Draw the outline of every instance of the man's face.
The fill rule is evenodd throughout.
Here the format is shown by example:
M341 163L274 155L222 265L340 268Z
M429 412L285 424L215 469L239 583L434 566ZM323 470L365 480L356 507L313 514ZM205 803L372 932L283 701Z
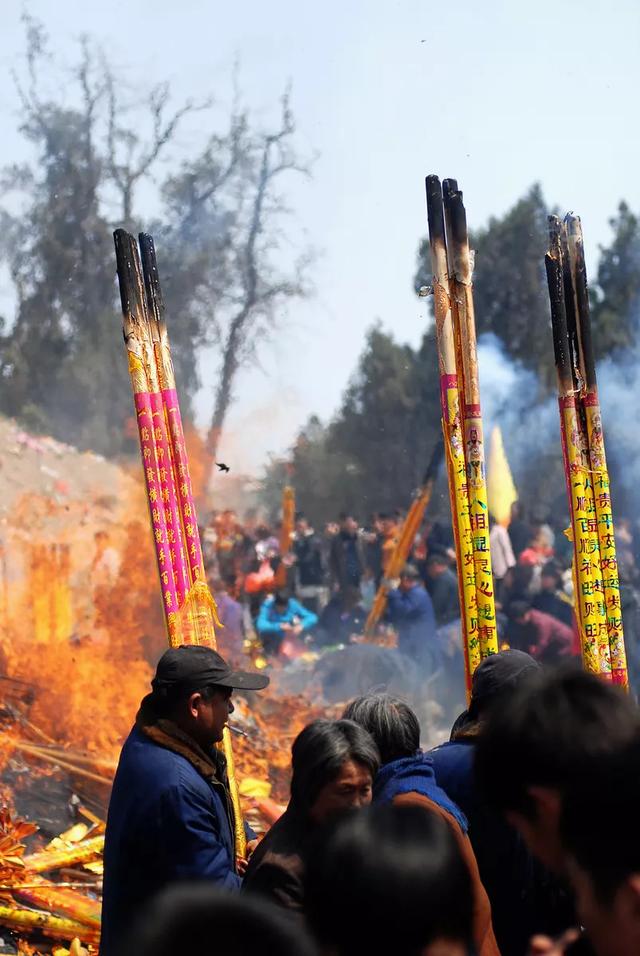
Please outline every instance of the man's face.
M406 592L412 589L417 583L417 582L414 578L402 576L400 579L400 591Z
M533 816L526 816L520 812L510 811L506 813L507 821L518 830L530 852L550 870L557 874L563 875L566 868L566 859L560 836L561 798L559 792L549 787L529 787L529 793L535 805Z
M581 921L587 931L589 940L598 956L635 956L640 950L640 874L631 877L616 889L612 899L605 902L597 895L589 874L579 866L571 857L568 861L569 876L575 893L578 912Z
M209 747L223 739L223 731L229 717L235 710L231 699L232 695L232 689L222 688L215 690L211 699L207 700L200 694L194 694L190 699L190 709L194 724L193 736L203 747Z
M557 581L554 575L542 575L540 581L540 585L542 590L546 592L555 592L557 585Z
M381 526L383 534L390 534L394 530L395 526L394 520L391 518L386 518L381 521Z
M309 527L308 523L306 519L299 519L296 523L296 529L299 534L302 534L306 533Z
M363 765L349 759L344 762L337 777L323 787L311 809L310 816L314 822L320 823L336 813L347 810L361 808L371 803L372 793L372 777L370 771Z
M344 520L343 526L346 531L351 534L355 533L358 529L358 525L356 520L353 517L349 516Z

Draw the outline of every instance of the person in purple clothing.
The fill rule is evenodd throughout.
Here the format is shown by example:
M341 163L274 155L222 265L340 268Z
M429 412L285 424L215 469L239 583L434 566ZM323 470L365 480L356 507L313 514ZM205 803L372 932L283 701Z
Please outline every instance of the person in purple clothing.
M242 662L244 655L243 647L245 638L244 611L241 604L233 598L231 592L234 582L233 578L226 583L220 579L215 579L212 583L212 591L216 602L219 618L223 626L217 633L217 641L220 651L227 660L234 664Z
M386 620L398 631L398 650L420 664L431 660L436 639L436 623L432 600L421 583L419 572L413 565L407 564L401 572L399 586L388 593Z

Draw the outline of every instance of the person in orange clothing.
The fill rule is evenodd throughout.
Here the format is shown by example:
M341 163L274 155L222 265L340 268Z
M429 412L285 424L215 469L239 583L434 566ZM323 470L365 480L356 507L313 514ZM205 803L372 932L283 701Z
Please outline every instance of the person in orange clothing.
M387 572L391 558L397 545L400 531L399 526L392 516L385 514L379 516L380 529L382 541L381 544L381 561L383 577L387 577Z
M492 925L490 901L480 878L477 862L467 832L468 826L466 818L459 808L436 783L432 759L420 750L420 726L417 716L405 702L384 694L377 694L357 698L348 705L343 714L343 719L354 721L370 733L380 751L381 767L373 783L373 803L392 803L397 806L416 805L434 812L446 821L457 842L469 872L473 894L473 939L478 956L500 956Z

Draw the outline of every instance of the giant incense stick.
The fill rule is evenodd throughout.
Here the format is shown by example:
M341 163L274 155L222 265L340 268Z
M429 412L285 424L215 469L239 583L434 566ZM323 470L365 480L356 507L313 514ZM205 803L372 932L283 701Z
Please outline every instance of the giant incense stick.
M558 387L562 446L573 537L575 602L584 666L588 671L610 677L611 669L605 608L602 598L603 589L593 487L586 436L580 420L571 356L571 342L567 317L567 299L571 310L573 305L571 296L566 296L565 273L562 252L562 226L557 217L550 217L550 247L545 259L551 308L554 348Z
M464 446L473 548L479 638L482 657L498 652L493 580L489 539L489 518L482 417L481 411L475 321L472 287L472 272L465 207L455 180L444 180L444 202L452 309L455 337L460 346L457 350L458 388L463 414Z
M279 540L279 550L280 562L276 570L274 578L274 584L276 588L286 588L289 565L285 559L291 550L292 538L295 526L295 492L293 487L288 484L283 487L281 526Z
M386 574L377 591L365 625L364 634L368 637L372 636L378 623L385 611L392 580L398 578L406 562L430 501L444 449L442 443L439 442L434 450L420 488L414 497L403 524L393 552L390 558Z
M456 554L467 689L470 694L471 676L482 659L478 630L477 601L472 534L463 436L461 422L454 330L452 317L444 218L442 190L438 176L428 176L426 180L427 205L433 278L434 306L439 367L442 420Z
M566 243L575 298L578 359L582 389L581 397L589 447L589 460L593 485L602 577L610 654L612 679L616 683L628 688L628 675L623 630L619 581L609 480L597 383L581 222L578 216L568 215L565 219Z
M175 382L153 243L150 236L140 236L144 260L144 286L137 246L133 237L118 229L114 234L124 322L124 333L134 394L147 493L169 639L171 646L194 643L216 647L215 626L218 622L215 604L207 586L179 405ZM236 853L244 857L246 841L235 774L230 734L225 727L223 744L234 811Z

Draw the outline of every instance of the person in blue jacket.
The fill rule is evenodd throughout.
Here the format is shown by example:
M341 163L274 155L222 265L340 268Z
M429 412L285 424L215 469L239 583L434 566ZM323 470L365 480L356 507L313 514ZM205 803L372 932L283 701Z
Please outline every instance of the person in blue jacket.
M388 592L386 620L394 626L398 633L398 649L417 663L425 664L432 659L437 636L435 616L431 599L421 582L419 572L413 565L406 564L401 573L399 587Z
M275 595L267 597L261 606L256 623L256 628L261 639L265 653L277 655L284 639L288 636L298 637L312 630L318 622L318 616L289 595L284 591L279 591Z
M158 663L150 694L143 699L134 726L123 747L113 785L105 837L101 956L116 954L142 907L163 888L177 882L204 880L231 889L239 889L241 882L236 865L233 809L228 788L224 757L215 747L234 708L231 699L233 689L260 690L270 682L266 676L233 670L221 656L208 647L191 645L166 650Z

